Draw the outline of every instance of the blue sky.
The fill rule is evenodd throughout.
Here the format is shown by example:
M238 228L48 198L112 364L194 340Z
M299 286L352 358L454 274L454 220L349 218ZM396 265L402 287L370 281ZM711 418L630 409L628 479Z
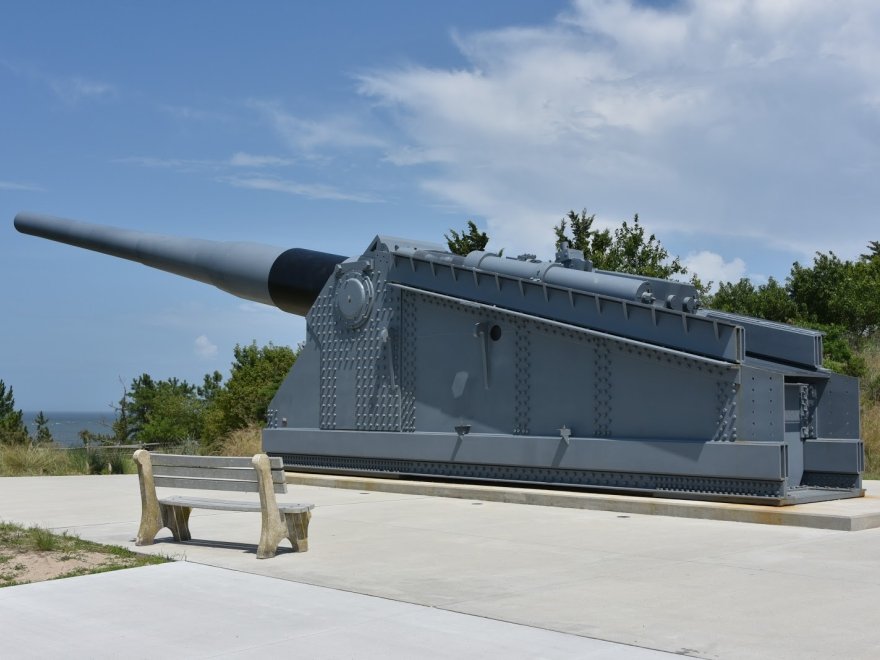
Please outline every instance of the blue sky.
M378 232L435 241L470 217L491 233L493 247L550 256L553 225L569 209L587 208L608 226L639 213L643 223L705 279L785 277L793 260L808 261L816 249L853 257L880 234L876 217L880 155L880 5L875 2L752 1L635 3L622 0L567 2L524 0L419 2L135 2L5 2L0 10L0 292L0 378L14 388L18 405L26 409L101 410L121 395L121 384L144 372L199 381L205 371L227 371L235 342L295 344L304 339L304 320L142 266L20 235L12 229L13 214L23 209L155 232L358 254Z

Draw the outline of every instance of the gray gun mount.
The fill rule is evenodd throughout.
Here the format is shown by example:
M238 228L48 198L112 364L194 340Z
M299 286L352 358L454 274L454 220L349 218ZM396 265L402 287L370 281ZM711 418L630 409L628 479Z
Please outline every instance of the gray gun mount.
M822 333L700 308L696 290L689 284L597 270L578 251L562 246L554 263L536 260L532 255L510 258L479 251L460 257L435 244L378 235L361 256L349 258L315 251L165 237L23 213L15 217L17 230L132 260L207 283L244 298L270 304L307 318L307 338L299 357L271 403L263 436L263 448L293 470L503 482L778 505L861 496L863 463L858 380L822 369Z

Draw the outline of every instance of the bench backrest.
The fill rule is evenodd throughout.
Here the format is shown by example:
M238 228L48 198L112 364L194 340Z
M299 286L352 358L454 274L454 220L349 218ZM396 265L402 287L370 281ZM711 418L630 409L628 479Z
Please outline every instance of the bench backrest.
M257 472L252 463L252 458L198 456L150 453L155 487L187 488L247 492L259 492ZM274 493L287 493L282 460L280 457L269 457Z

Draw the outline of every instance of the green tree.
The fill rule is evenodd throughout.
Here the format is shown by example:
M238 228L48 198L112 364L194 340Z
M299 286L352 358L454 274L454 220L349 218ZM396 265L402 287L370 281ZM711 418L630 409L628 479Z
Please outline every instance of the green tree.
M222 388L223 384L223 377L221 373L215 370L213 373L204 375L203 384L197 388L197 393L200 398L207 402L212 401Z
M49 421L41 409L34 421L35 427L35 441L39 444L48 444L54 442L53 436L49 427Z
M144 373L133 380L129 388L123 390L123 396L120 402L120 410L126 411L126 437L134 437L146 426L152 406L152 402L156 394L157 384L149 374Z
M609 229L599 230L593 228L595 214L588 215L585 209L578 213L572 210L554 228L557 248L565 241L570 247L583 251L585 257L591 260L595 268L670 280L679 275L686 275L688 271L677 256L670 258L669 252L653 233L647 236L644 228L640 223L638 214L635 214L631 224L624 220L612 233ZM567 233L570 226L571 234Z
M568 243L569 247L583 252L584 256L592 262L594 267L600 269L610 269L608 265L607 256L613 240L610 230L594 230L595 214L588 215L584 208L579 214L572 210L554 228L557 249L564 243ZM570 227L571 233L566 233Z
M812 265L808 267L795 263L788 279L788 290L791 297L798 306L803 309L807 320L818 323L839 325L858 338L874 334L880 327L880 260L871 255L865 255L857 261L842 260L832 252L826 254L817 252Z
M146 422L138 434L138 440L143 443L156 442L172 442L176 443L200 439L201 433L204 402L195 395L195 391L173 386L167 381L160 381L158 389L152 399Z
M454 230L450 229L450 233L445 235L449 249L452 253L464 256L473 251L484 251L489 239L487 233L479 231L476 225L472 220L467 220L467 229L460 233Z
M673 257L670 261L669 254L653 233L646 240L644 227L640 225L638 214L634 214L632 226L625 221L614 232L614 238L609 254L610 270L665 279L670 279L677 275L687 274L687 269L682 265L678 256Z
M112 434L98 433L85 429L83 429L78 432L78 436L85 447L90 447L112 445L117 444L116 438Z
M708 306L721 310L791 324L822 331L825 336L823 341L825 366L835 371L859 377L866 373L866 362L856 349L868 337L876 333L880 325L880 242L873 241L867 246L871 253L862 255L858 261L843 261L833 253L817 253L811 266L794 263L784 286L771 278L767 284L756 287L745 278L736 283L721 283L718 291L708 302Z
M796 322L801 316L798 306L791 298L786 288L771 276L767 283L756 287L750 280L743 278L736 283L724 282L720 284L718 290L707 302L708 306L718 310L785 323Z
M867 245L869 252L860 256L861 260L866 261L875 261L880 260L880 241L870 241L868 245Z
M31 440L23 419L23 411L15 409L15 400L12 386L7 387L3 380L0 380L0 444L16 445L29 444Z
M799 319L795 324L799 326L823 332L823 366L836 372L857 377L864 377L867 372L867 363L865 357L856 350L856 343L844 327L837 325L821 324Z
M204 420L203 443L209 449L213 449L221 438L232 430L244 428L250 424L263 422L269 405L281 383L295 362L298 352L288 347L269 344L260 348L254 341L246 346L236 345L229 379L222 388L216 391L206 409Z
M120 378L123 390L123 394L118 403L114 408L116 415L115 419L112 425L113 437L113 444L127 444L130 440L133 433L132 422L130 412L130 407L129 392L124 383Z
M129 389L125 391L118 410L114 434L143 443L152 442L179 442L196 439L201 435L202 419L205 403L199 395L196 387L183 380L174 377L157 381L145 373L133 380Z

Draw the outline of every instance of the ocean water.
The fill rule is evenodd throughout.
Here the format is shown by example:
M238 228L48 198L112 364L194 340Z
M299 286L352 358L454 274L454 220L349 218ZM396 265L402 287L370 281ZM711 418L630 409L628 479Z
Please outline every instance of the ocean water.
M112 424L116 415L111 411L87 412L44 411L44 415L49 419L49 427L56 443L65 446L81 446L79 432L84 429L96 433L102 433L107 434L112 432ZM24 419L31 433L35 432L34 418L38 415L38 411L24 411Z

